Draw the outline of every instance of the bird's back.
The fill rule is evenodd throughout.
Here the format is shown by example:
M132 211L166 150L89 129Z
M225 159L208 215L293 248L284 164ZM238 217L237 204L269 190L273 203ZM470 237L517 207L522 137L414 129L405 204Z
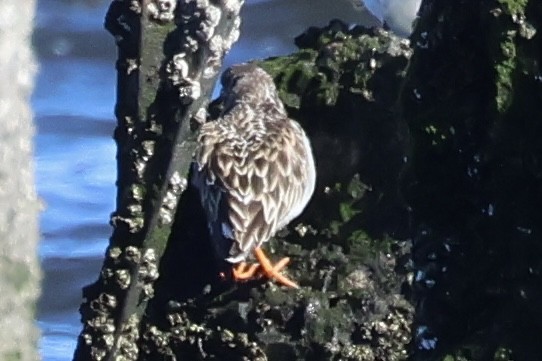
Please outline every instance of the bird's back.
M285 226L303 210L314 190L314 164L309 143L303 130L295 121L276 114L277 120L258 121L257 117L271 115L254 112L255 120L234 122L227 117L204 125L200 134L200 145L196 160L206 181L200 185L203 204L207 211L213 237L226 238L226 240L215 240L223 243L230 239L231 247L224 258L232 262L243 260L250 251L268 240L276 231ZM226 217L219 217L220 202L225 202Z
M222 77L223 91L221 96L225 107L223 114L216 120L203 125L198 139L193 182L199 190L208 219L209 228L219 256L233 263L244 260L248 253L265 242L279 229L285 226L303 210L313 193L315 182L315 166L308 138L299 124L288 117L271 77L263 70L252 64L243 64L229 69Z

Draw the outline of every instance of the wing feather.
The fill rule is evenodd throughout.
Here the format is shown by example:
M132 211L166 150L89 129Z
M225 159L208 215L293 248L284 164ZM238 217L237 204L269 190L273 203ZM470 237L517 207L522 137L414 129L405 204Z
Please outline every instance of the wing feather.
M302 211L308 200L306 194L313 191L314 183L307 185L312 159L312 155L304 134L300 127L290 119L284 118L279 121L264 122L266 129L258 131L258 137L252 137L250 143L246 134L241 134L238 129L230 127L224 119L205 124L200 134L200 146L196 154L199 171L205 173L208 181L217 179L223 193L222 201L226 202L227 216L225 220L208 217L211 222L221 222L222 229L227 229L235 239L226 259L231 262L236 262L245 258L248 253L265 242Z

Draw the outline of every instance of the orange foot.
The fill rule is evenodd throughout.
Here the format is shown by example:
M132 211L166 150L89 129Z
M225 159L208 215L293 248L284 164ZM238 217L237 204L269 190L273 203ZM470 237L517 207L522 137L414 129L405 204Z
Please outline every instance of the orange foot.
M290 259L286 257L282 259L273 266L268 258L262 250L258 247L254 251L256 257L258 262L247 267L247 263L242 262L233 268L233 276L236 281L248 280L256 276L258 270L259 272L258 276L262 274L268 278L276 280L280 284L293 288L300 288L297 284L280 273L281 270L289 263ZM260 266L262 270L259 270Z

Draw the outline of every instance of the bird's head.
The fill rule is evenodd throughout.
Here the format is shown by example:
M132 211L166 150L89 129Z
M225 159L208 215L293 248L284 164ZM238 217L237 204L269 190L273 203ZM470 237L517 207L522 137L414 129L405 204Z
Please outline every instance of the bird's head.
M282 104L278 98L277 90L272 77L262 69L253 63L246 63L238 65L234 65L224 72L221 78L222 89L221 94L224 104L224 109L230 109L239 103L248 102L253 106L258 106L267 103Z

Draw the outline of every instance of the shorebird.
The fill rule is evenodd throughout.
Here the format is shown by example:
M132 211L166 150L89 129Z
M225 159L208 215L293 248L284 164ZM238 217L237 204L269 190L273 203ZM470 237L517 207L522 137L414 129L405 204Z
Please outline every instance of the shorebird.
M238 281L250 279L263 275L284 285L297 288L297 284L279 272L290 262L287 257L273 265L261 248L277 231L284 227L302 212L314 192L316 171L309 139L300 125L287 115L271 76L254 64L243 64L232 67L224 73L221 80L223 88L220 96L224 107L217 120L208 122L201 127L192 172L192 182L199 191L201 202L206 214L212 241L219 257L233 264L233 278ZM258 262L248 265L247 259L252 253Z

